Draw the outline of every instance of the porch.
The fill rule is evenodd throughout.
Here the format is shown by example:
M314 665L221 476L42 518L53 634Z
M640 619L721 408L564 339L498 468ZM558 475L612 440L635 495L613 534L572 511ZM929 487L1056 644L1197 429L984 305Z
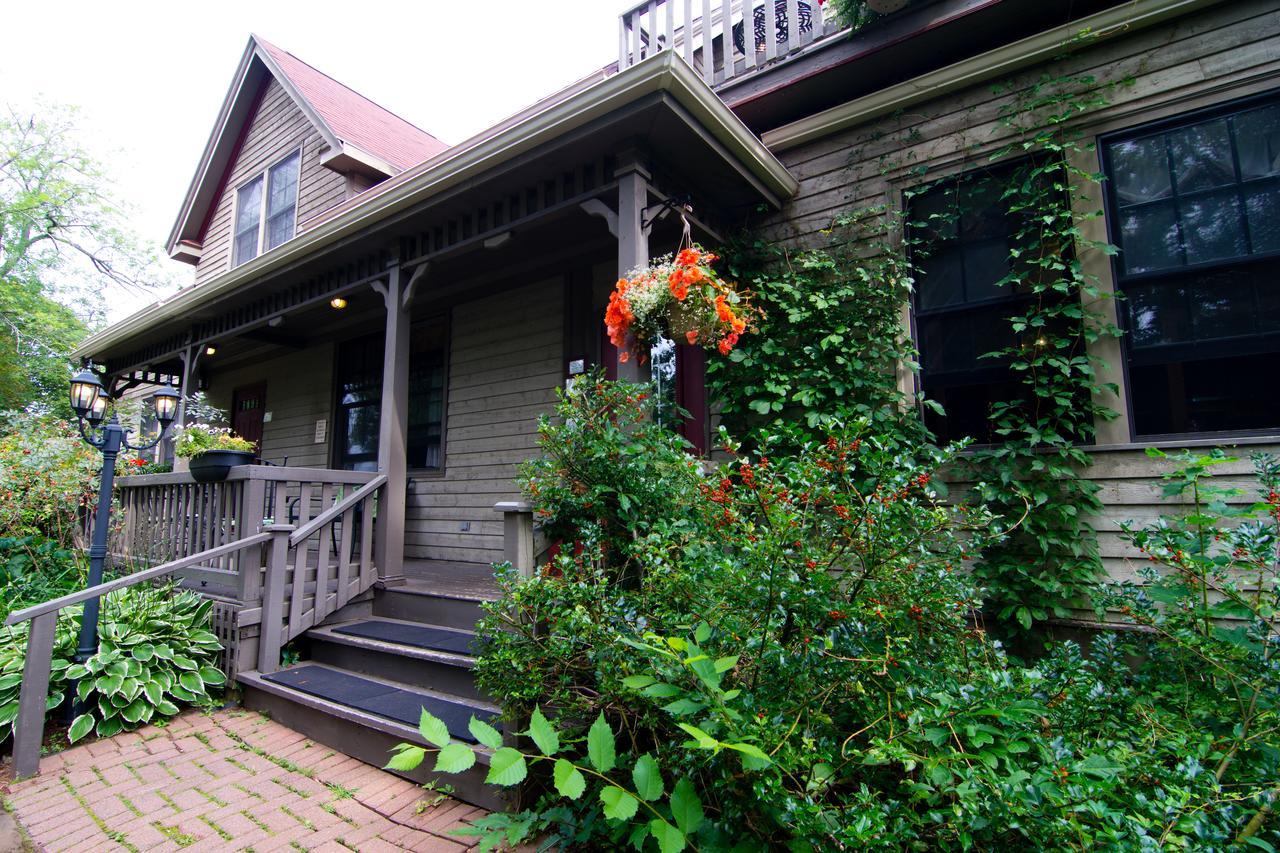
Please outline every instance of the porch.
M517 488L519 464L537 454L538 418L551 412L557 388L596 365L622 378L641 379L636 361L622 362L602 331L605 304L618 276L679 245L685 233L714 244L762 205L778 207L796 182L678 55L667 50L562 101L543 106L379 185L306 224L297 238L94 336L81 351L106 366L108 388L116 395L164 376L180 376L183 395L199 390L230 412L234 429L257 443L262 464L233 469L225 483L196 484L185 471L120 479L121 523L112 552L138 569L114 582L13 615L32 622L33 662L58 610L114 588L175 575L215 601L217 632L228 649L225 667L242 689L245 704L358 758L381 764L391 743L421 740L414 724L425 706L466 740L466 719L499 715L471 680L477 619L496 593L491 564L504 560L529 573L545 545ZM459 797L486 807L498 805L483 785L484 761L456 783ZM36 761L37 733L21 727L24 768ZM282 660L282 648L292 641L303 660ZM42 690L35 665L30 694Z

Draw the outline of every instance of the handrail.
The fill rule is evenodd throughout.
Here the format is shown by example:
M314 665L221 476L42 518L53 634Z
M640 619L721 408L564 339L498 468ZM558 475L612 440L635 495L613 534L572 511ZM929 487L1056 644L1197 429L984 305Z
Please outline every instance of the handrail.
M52 663L52 657L59 611L63 608L209 560L271 541L275 534L269 530L210 549L12 613L4 624L10 626L26 621L31 621L23 669L18 711L13 728L13 765L16 778L25 778L38 773Z
M225 481L251 480L278 481L302 480L327 482L337 484L362 484L368 482L374 475L369 472L322 468L251 465L231 467ZM157 474L132 474L116 478L116 485L123 487L135 487L152 485L189 484L194 482L189 472L177 471Z
M388 477L384 474L380 474L340 501L318 515L292 533L289 539L290 546L295 546L350 509L357 503L386 483Z
M269 541L272 535L264 532L238 540L104 583L11 613L5 621L5 626L11 626L100 596L198 564Z

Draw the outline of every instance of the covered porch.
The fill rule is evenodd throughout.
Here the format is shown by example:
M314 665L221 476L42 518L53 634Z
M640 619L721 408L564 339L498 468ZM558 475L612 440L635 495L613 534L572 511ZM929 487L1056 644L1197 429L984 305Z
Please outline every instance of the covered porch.
M343 603L375 586L426 585L437 591L480 596L492 591L491 563L506 559L530 571L540 544L516 485L518 464L536 454L537 423L567 379L600 364L623 378L641 379L636 362L620 364L601 323L608 294L619 275L677 247L687 219L695 239L716 244L761 206L778 207L795 189L795 181L677 54L667 50L591 87L551 99L335 208L288 243L130 318L88 341L79 354L103 365L116 394L164 375L179 377L184 395L203 390L210 402L230 411L233 429L258 443L260 464L233 470L226 483L198 485L182 472L124 478L120 483L125 520L118 553L151 564L197 555L282 524L303 530L317 518L332 516L289 554L290 572L305 571L303 591L344 584ZM199 561L187 569L188 582L222 597L241 612L257 609L266 561L242 550ZM285 627L285 639L320 622L321 607L311 619ZM349 500L376 480L378 484L359 508ZM285 607L285 622L302 615Z

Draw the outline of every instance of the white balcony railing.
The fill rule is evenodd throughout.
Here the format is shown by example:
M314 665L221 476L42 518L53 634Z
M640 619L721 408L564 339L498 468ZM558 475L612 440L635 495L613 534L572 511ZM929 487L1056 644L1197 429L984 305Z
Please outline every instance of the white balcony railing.
M712 87L721 84L803 50L813 43L836 33L839 29L834 20L824 20L824 4L819 0L644 0L620 15L619 42L619 71L663 50L676 50Z

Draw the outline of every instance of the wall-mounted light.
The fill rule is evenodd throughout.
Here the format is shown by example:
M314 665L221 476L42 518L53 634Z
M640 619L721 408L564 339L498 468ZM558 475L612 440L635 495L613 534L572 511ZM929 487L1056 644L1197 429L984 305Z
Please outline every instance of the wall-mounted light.
M217 347L213 344L208 344L205 349L205 356L212 356L216 355L217 351Z
M344 309L348 304L347 300L340 296L336 296L331 299L329 303L332 308L339 310Z

